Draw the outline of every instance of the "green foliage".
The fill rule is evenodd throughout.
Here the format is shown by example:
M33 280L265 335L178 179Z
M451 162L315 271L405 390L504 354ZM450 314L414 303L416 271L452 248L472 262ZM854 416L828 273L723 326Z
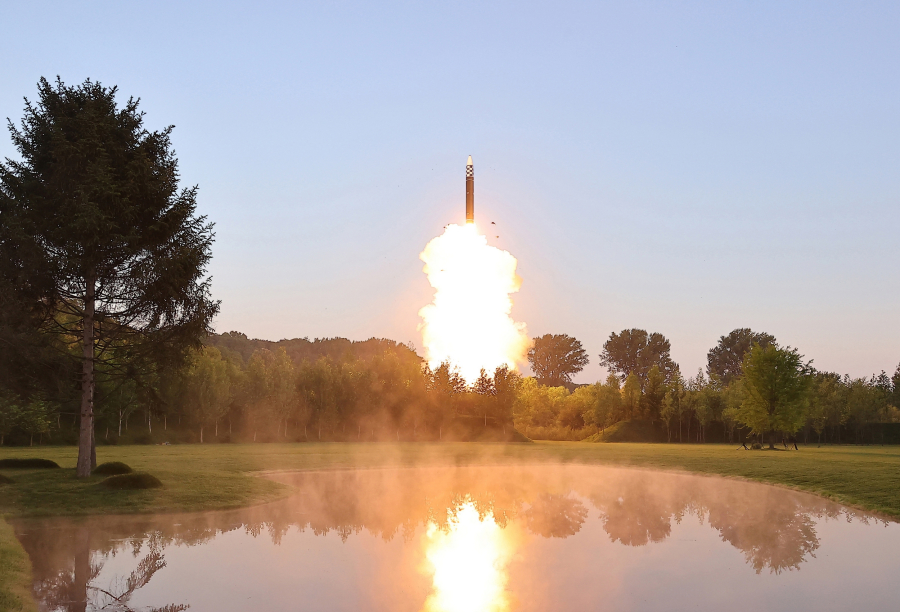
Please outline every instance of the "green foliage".
M153 133L145 128L137 100L131 98L120 108L116 101L117 90L87 80L75 87L40 79L37 102L26 101L24 118L18 128L10 122L11 139L21 158L0 164L0 289L0 319L32 332L30 337L51 336L67 347L65 354L82 368L82 393L79 476L88 477L94 442L93 413L95 367L109 375L132 379L169 361L178 360L187 348L198 345L219 307L210 297L205 270L211 256L212 226L195 214L197 187L179 189L178 165L171 147L171 127ZM41 433L41 418L37 414L28 415L30 433ZM17 319L7 313L17 308L28 315Z
M602 429L611 425L622 417L622 397L620 379L614 374L609 374L605 383L599 387L597 395L597 405L593 422L594 425Z
M204 427L216 423L227 411L231 398L231 379L229 375L229 364L224 360L217 348L205 347L192 355L184 380L184 399L191 407L195 419L200 425L200 439L202 443Z
M636 373L632 372L626 377L625 382L622 388L622 413L625 420L635 419L641 417L641 400L642 396L640 379Z
M146 473L129 473L127 474L113 475L101 481L100 486L114 490L131 490L152 489L164 486L161 481L153 475Z
M662 413L665 398L667 390L665 378L658 366L654 364L649 371L645 382L641 399L642 413L644 418L650 419L652 421L660 418Z
M549 386L561 386L571 383L572 376L583 370L590 360L580 341L573 337L563 334L558 335L546 334L538 338L535 338L527 356L530 365L539 381Z
M755 343L765 347L776 344L775 338L771 335L763 332L757 333L748 328L740 328L732 331L726 336L721 336L717 345L708 351L707 360L707 373L710 378L718 380L725 386L742 375L742 364L745 356Z
M115 461L107 462L100 464L92 470L92 475L116 475L129 474L133 472L132 468L123 462Z
M30 444L33 443L33 439L36 434L43 434L49 432L50 428L50 407L46 402L35 398L23 405L19 410L17 417L17 424L20 429L30 436Z
M753 433L760 434L777 431L796 432L803 423L809 399L810 374L808 364L804 363L796 349L782 349L771 345L767 347L755 345L745 357L742 367L743 373L743 400L735 415L736 420L750 428Z
M612 333L604 345L600 358L600 364L608 368L610 372L617 374L625 381L629 375L634 374L643 385L651 369L656 366L668 382L679 368L670 357L670 342L660 333L649 333L640 329L627 329L618 334Z
M668 442L671 442L675 424L678 423L678 441L681 442L681 427L685 410L686 384L679 371L665 390L666 392L662 407L661 416L666 425Z

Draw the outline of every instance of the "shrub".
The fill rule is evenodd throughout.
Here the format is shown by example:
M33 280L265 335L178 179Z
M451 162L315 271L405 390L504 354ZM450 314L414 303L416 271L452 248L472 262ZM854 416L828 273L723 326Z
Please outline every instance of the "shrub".
M762 445L758 442L753 442L751 445L751 449L754 450L760 450L762 449Z
M162 487L161 481L151 474L143 473L131 473L111 476L102 481L100 485L110 489L119 490L148 489Z
M0 460L0 468L11 469L52 468L59 468L60 466L55 462L51 460L36 458L8 458Z
M14 481L10 478L2 474L0 474L0 485L7 484L12 484Z
M132 468L126 464L121 462L107 462L97 466L92 473L96 475L116 475L129 474L133 472Z

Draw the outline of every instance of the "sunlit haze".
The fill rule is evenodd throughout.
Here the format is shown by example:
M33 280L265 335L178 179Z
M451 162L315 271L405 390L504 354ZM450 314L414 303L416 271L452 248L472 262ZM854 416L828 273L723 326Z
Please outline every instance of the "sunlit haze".
M223 307L214 327L267 339L341 336L359 340L374 336L413 342L423 356L419 311L434 296L417 255L448 223L463 223L465 156L478 163L478 219L489 245L515 255L523 282L510 315L528 324L528 335L569 334L581 340L592 362L575 380L588 383L604 376L597 357L610 333L634 327L666 335L682 371L692 375L720 336L740 326L771 333L783 344L795 346L819 368L859 376L895 368L900 358L900 287L897 283L900 180L900 4L887 2L577 3L94 3L9 2L1 8L3 69L0 116L18 120L41 75L75 84L89 77L120 88L120 100L139 95L149 129L175 124L173 139L185 185L199 185L199 210L216 223L212 291ZM9 138L1 138L0 156L15 156Z

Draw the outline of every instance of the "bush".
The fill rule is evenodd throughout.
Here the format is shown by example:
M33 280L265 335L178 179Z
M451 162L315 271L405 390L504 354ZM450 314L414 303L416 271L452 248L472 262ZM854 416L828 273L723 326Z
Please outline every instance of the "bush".
M126 464L121 462L107 462L97 466L92 473L96 475L116 475L129 474L133 472L132 468Z
M32 469L36 468L40 469L49 468L61 468L55 461L37 458L7 458L0 460L0 468L9 469Z
M12 484L14 481L10 478L2 474L0 474L0 485L7 484Z
M762 449L762 445L758 442L753 442L751 445L751 449L754 450L760 450Z
M131 473L111 476L102 481L100 485L110 489L120 490L148 489L162 487L162 482L153 475L145 473Z

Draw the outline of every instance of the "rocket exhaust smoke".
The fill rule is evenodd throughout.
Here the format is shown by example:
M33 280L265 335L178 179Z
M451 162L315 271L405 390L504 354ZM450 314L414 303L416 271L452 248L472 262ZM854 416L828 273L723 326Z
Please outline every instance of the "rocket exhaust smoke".
M517 260L508 252L488 245L486 236L480 234L474 221L474 178L470 156L467 168L466 226L448 225L442 235L431 240L420 255L425 264L423 269L435 291L433 301L418 312L423 321L419 326L429 365L435 367L446 361L456 367L470 385L474 382L483 368L491 375L498 366L505 365L513 369L523 362L530 343L524 323L514 321L510 315L512 307L511 295L519 290L522 281L516 273Z

